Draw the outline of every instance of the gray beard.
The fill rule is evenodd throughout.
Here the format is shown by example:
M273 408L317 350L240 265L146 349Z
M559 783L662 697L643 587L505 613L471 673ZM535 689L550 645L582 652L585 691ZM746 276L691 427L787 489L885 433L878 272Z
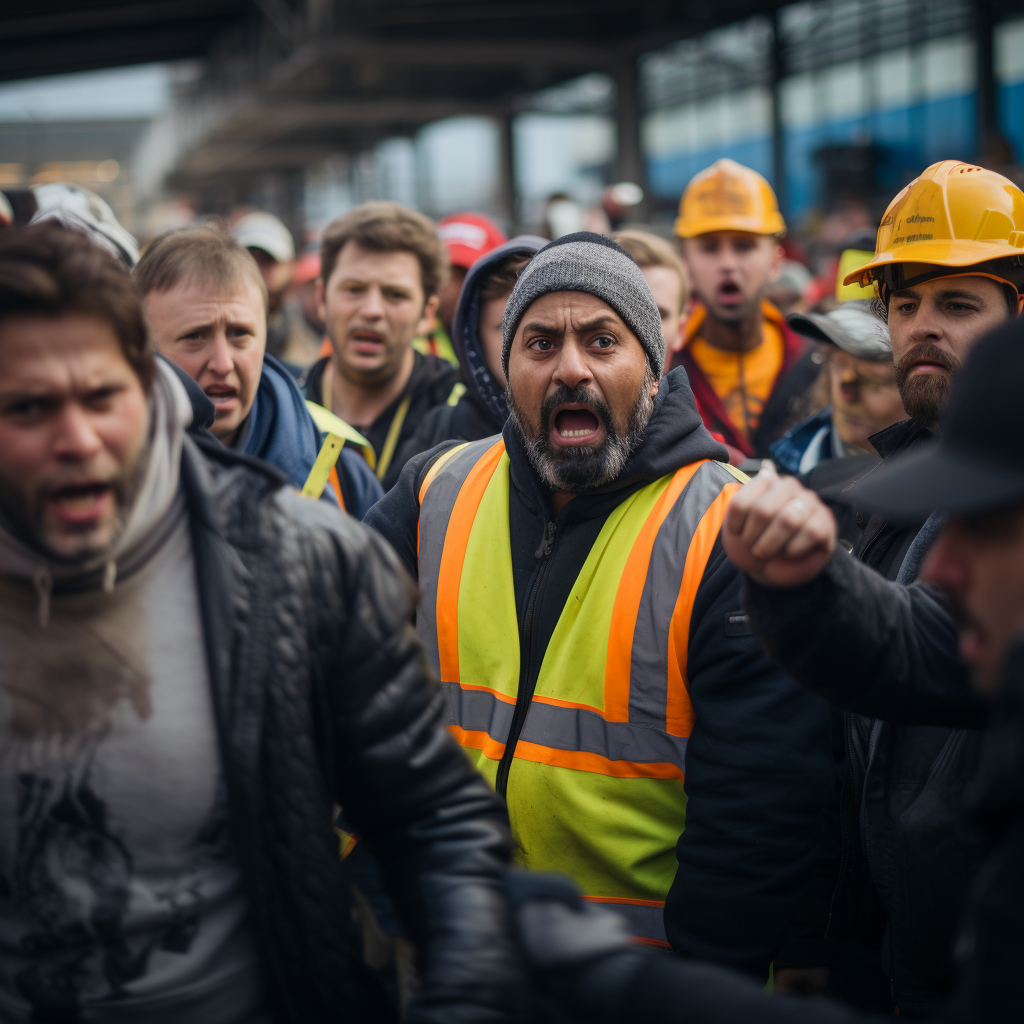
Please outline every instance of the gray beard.
M640 444L653 411L654 402L649 390L654 376L648 368L643 386L632 409L626 434L615 432L608 407L589 396L586 401L605 426L606 434L604 443L600 447L580 446L553 449L549 441L549 415L542 406L539 436L530 437L525 427L525 419L509 386L506 396L513 422L522 439L530 464L546 485L553 490L577 495L591 492L616 479L623 471L630 457ZM565 398L560 391L551 397L551 406L568 401L581 401L581 397Z

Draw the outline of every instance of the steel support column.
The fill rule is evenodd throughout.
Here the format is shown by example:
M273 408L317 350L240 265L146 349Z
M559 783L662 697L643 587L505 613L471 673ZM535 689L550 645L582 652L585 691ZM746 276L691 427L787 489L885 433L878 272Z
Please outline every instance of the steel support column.
M773 183L780 209L785 217L788 213L786 179L785 140L782 113L781 83L784 76L784 50L780 24L779 10L775 9L771 16L771 47L769 55L769 80L771 95L772 119L772 171Z
M978 160L984 161L998 131L997 89L994 66L994 16L992 0L974 0L976 59L976 141Z
M510 111L497 118L498 138L499 202L508 222L508 231L510 238L519 232L519 208L515 161L514 128L514 116Z
M644 220L649 206L649 190L640 132L640 103L638 65L634 57L619 65L616 71L617 97L616 106L617 148L615 171L617 181L630 181L639 185L644 191L644 200L631 216L638 220Z

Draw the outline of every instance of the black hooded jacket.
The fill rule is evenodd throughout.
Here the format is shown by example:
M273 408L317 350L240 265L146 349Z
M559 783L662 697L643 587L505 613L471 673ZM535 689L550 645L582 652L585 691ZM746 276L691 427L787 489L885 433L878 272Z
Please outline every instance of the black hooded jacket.
M890 980L893 1000L903 1013L934 1013L948 997L953 980L954 941L970 886L982 863L984 845L970 818L969 791L977 773L985 714L980 705L965 713L966 672L958 658L956 630L943 595L921 582L906 586L894 582L920 526L896 525L879 516L861 517L866 528L857 559L838 550L826 570L805 586L777 590L746 580L743 600L755 633L772 659L807 687L845 708L845 767L839 819L841 859L829 875L821 870L817 894L801 910L803 936L790 936L806 956L785 956L794 967L821 964L828 947L816 956L811 950L823 937L881 951L881 965ZM884 459L911 452L934 436L925 428L907 419L871 437Z
M876 713L921 724L955 725L963 721L988 720L977 776L970 794L971 817L987 851L970 889L955 945L956 967L950 971L952 994L931 1019L936 1024L1000 1024L1024 1020L1024 991L1019 980L1024 958L1024 726L1024 646L1017 645L1008 658L1001 690L988 706L965 683L910 672L892 680L889 689L866 685L860 699L869 702ZM562 933L573 937L575 946L558 937L544 948L544 968L535 973L540 987L572 1020L596 1024L691 1024L882 1024L893 1016L869 1016L829 1000L792 996L767 996L761 987L717 967L658 956L623 943L612 954L587 956L579 934L584 933L595 948L594 928L581 913L577 928Z
M452 344L460 363L460 375L465 391L456 403L437 406L426 415L415 433L396 454L395 464L398 469L410 459L448 440L475 441L500 433L508 415L503 382L495 378L488 365L479 334L480 290L496 264L511 255L523 254L532 256L549 242L540 236L522 235L504 243L477 260L470 269L463 284L457 309L453 319Z
M716 540L694 602L686 674L696 719L687 749L685 769L688 800L685 828L677 844L679 868L666 903L665 928L674 948L685 955L736 967L763 978L782 942L818 848L820 811L833 792L829 707L819 698L809 695L769 663L740 616L740 576ZM510 420L502 431L510 460L510 524L512 565L523 655L536 672L576 578L608 515L626 498L649 483L699 459L725 459L726 452L703 427L684 371L676 370L663 379L643 441L617 480L568 502L557 516L552 513L551 493L532 468L517 429ZM407 570L417 574L418 490L431 464L450 444L410 459L395 487L368 513L365 522L390 540Z

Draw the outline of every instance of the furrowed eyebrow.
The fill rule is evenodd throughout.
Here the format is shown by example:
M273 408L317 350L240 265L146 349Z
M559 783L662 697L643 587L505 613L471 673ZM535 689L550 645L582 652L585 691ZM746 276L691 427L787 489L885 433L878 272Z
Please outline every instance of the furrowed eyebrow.
M200 322L202 323L188 324L177 331L179 336L206 331L212 328L215 324L208 322Z
M606 314L602 314L594 319L581 324L575 329L582 333L608 326L617 326L618 322L615 318ZM539 322L529 322L523 326L524 332L537 332L561 335L565 333L561 327Z
M603 314L595 318L579 325L578 330L584 332L597 329L608 326L617 326L618 322L615 318L606 314Z
M531 322L524 325L524 333L539 332L553 334L560 334L564 333L561 328L553 325L540 322Z

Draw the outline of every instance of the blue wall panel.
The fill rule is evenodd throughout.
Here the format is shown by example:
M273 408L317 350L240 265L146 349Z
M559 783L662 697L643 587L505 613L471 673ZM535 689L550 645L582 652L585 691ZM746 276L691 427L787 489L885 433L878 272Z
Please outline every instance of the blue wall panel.
M975 98L973 93L867 114L853 119L785 132L785 155L789 217L796 223L820 200L820 171L813 159L814 150L826 145L858 144L870 139L884 151L879 173L879 186L894 193L923 168L941 159L972 159L976 158ZM649 183L657 196L677 200L691 176L721 157L730 157L771 177L771 141L768 135L723 146L648 160ZM1024 154L1024 83L1000 88L1001 120L1019 155Z
M649 186L658 197L678 199L691 177L718 159L726 157L753 168L770 179L772 171L771 138L755 138L728 145L696 152L682 153L662 158L648 158L647 165Z
M1018 164L1024 162L1024 81L1015 83L999 85L998 104L1000 127L1003 134L1013 145L1015 158Z

